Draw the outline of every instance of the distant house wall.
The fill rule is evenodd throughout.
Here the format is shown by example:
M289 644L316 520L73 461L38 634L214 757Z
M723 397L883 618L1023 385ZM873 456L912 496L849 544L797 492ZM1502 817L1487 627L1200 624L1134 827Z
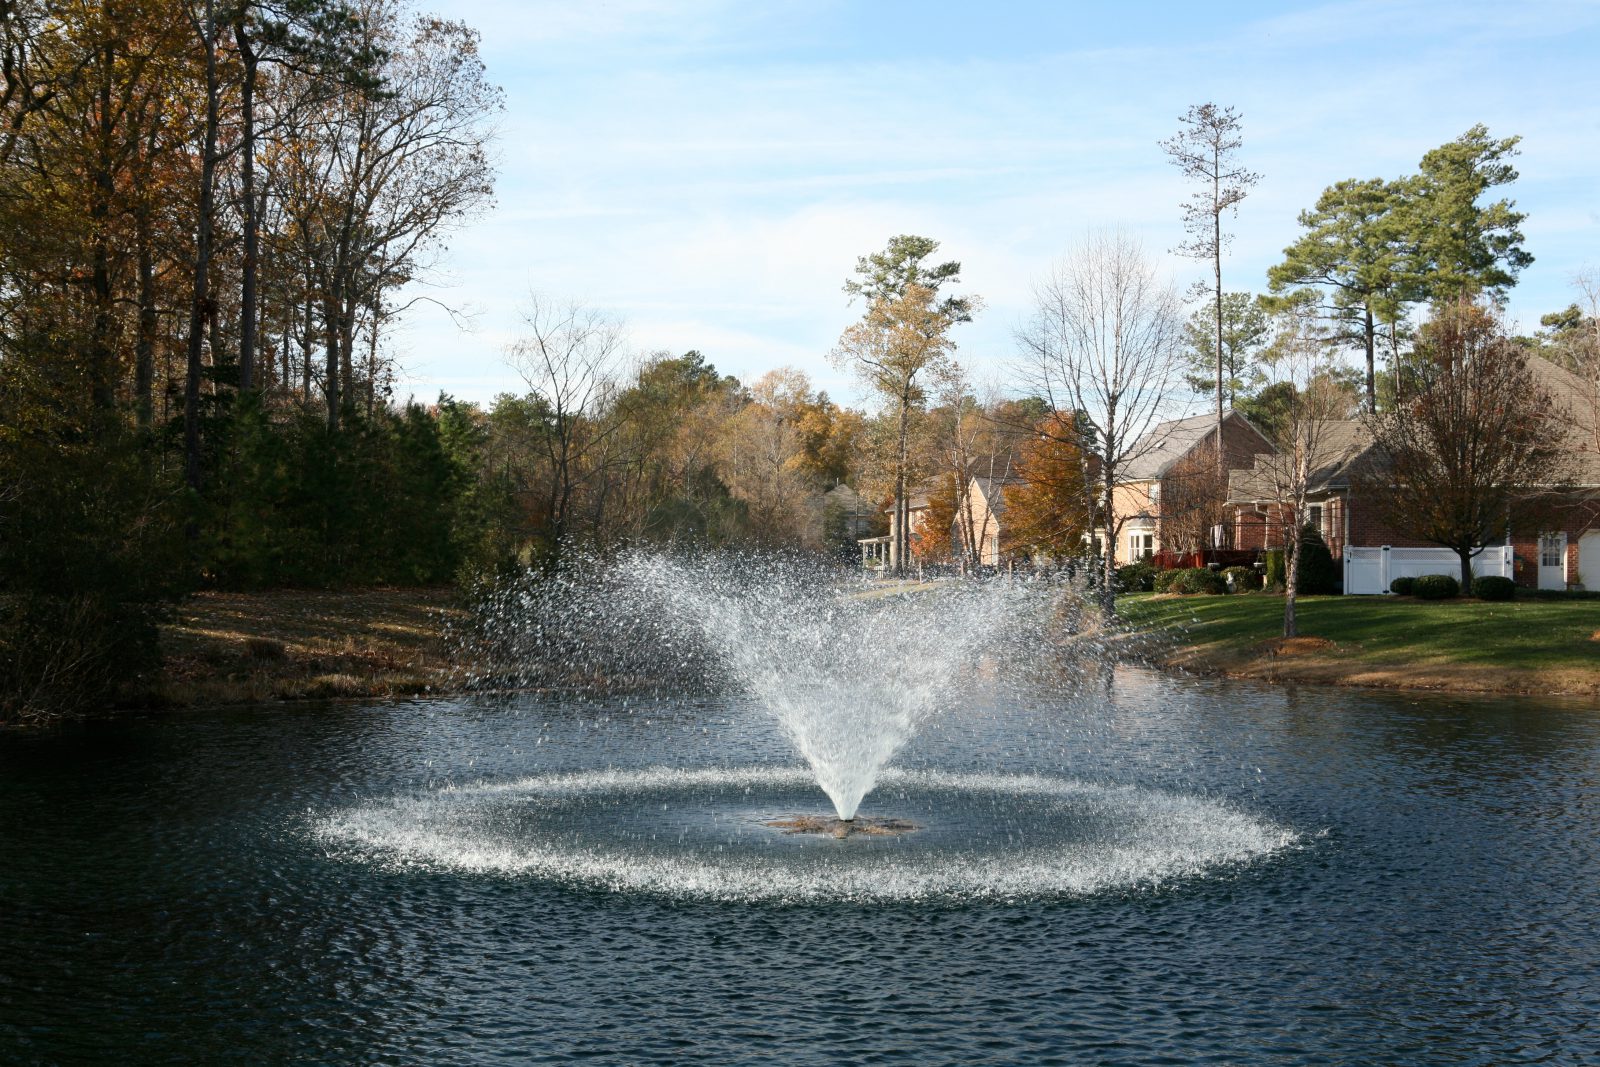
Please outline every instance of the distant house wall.
M1118 566L1146 557L1143 548L1135 549L1135 538L1142 547L1145 536L1150 537L1150 552L1159 550L1159 544L1154 540L1156 532L1156 506L1151 494L1157 483L1151 482L1135 482L1116 486L1113 490L1112 501L1113 516L1121 525L1113 550L1114 561Z

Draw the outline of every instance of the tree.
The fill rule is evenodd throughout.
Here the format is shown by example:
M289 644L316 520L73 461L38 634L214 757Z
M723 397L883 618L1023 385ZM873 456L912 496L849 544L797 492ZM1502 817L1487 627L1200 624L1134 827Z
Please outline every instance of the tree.
M361 32L362 19L349 5L328 0L238 0L231 13L231 31L240 62L240 209L242 238L239 329L239 387L246 391L256 388L257 296L260 203L255 182L258 126L254 107L262 62L296 63L312 67L320 74L375 93L381 88L370 72L380 59L370 37Z
M388 0L372 0L363 10L361 48L385 56L373 74L387 88L378 92L365 82L346 86L309 107L286 134L301 157L294 170L309 176L306 201L297 207L309 274L320 308L327 362L325 390L330 428L336 429L355 384L354 343L364 316L370 331L402 309L385 307L386 295L425 274L450 227L492 203L491 119L502 107L500 90L487 80L476 32L462 23L427 17L404 21L399 7Z
M1391 410L1367 417L1367 425L1386 464L1364 491L1380 504L1387 522L1398 532L1452 549L1458 555L1463 590L1472 583L1471 561L1497 533L1505 531L1514 505L1559 487L1568 472L1562 418L1551 395L1532 375L1523 349L1505 334L1491 308L1462 299L1438 308L1418 340L1416 381L1410 381Z
M1212 541L1212 531L1226 511L1228 484L1226 472L1219 473L1209 457L1193 453L1173 463L1161 480L1161 489L1156 505L1164 549L1183 554L1196 553L1215 546Z
M1236 407L1242 394L1261 385L1266 379L1257 362L1258 356L1270 334L1268 318L1259 301L1248 292L1231 292L1224 295L1222 341L1224 394L1228 406ZM1196 393L1212 392L1215 349L1214 316L1207 310L1192 314L1186 328L1189 368L1184 379Z
M821 496L806 469L805 443L801 428L804 410L814 397L806 375L790 367L768 372L750 386L748 401L718 428L720 477L734 497L745 505L750 535L761 545L802 544L818 549L821 544Z
M1523 235L1519 227L1527 215L1514 210L1514 201L1505 198L1485 205L1478 202L1488 191L1516 180L1518 173L1508 160L1516 155L1520 137L1492 140L1485 125L1477 124L1457 139L1428 152L1422 157L1420 174L1405 181L1407 223L1417 262L1412 271L1424 276L1426 297L1444 303L1483 294L1498 299L1515 283L1518 273L1534 261L1522 247Z
M1273 304L1281 310L1294 301L1313 305L1336 325L1336 339L1361 345L1365 356L1365 390L1367 411L1377 410L1375 350L1380 325L1394 327L1403 316L1406 303L1419 298L1423 281L1416 275L1405 222L1403 183L1355 179L1338 182L1322 193L1313 209L1301 212L1298 223L1306 231L1284 251L1284 261L1268 269L1269 290L1279 298Z
M1235 109L1209 103L1193 106L1181 117L1179 133L1160 144L1173 164L1198 187L1181 209L1189 239L1174 250L1179 254L1212 262L1213 284L1197 288L1213 296L1215 333L1216 468L1220 475L1226 468L1223 437L1224 377L1224 294L1221 268L1223 252L1230 237L1222 231L1221 218L1225 212L1234 212L1261 176L1242 167L1235 155L1242 146L1241 124Z
M535 293L523 314L524 336L510 346L509 361L527 385L530 397L538 401L543 428L540 443L549 474L544 510L548 518L546 564L558 566L575 524L578 491L598 474L605 446L620 427L621 419L615 403L624 335L621 324L605 313L576 302L561 303Z
M913 286L920 286L936 293L947 283L960 282L961 264L955 260L928 267L923 262L938 250L939 242L930 238L912 235L898 235L891 238L883 251L859 257L855 269L858 277L845 281L844 291L853 298L859 296L869 305L882 298L900 298ZM956 322L970 322L977 298L949 295L938 306Z
M1054 413L1039 421L1032 436L1021 443L1016 471L1018 480L1005 488L1005 522L1012 542L1056 559L1072 558L1082 553L1085 534L1093 527L1092 497L1094 488L1086 482L1086 458L1073 415Z
M1088 234L1050 276L1035 286L1033 319L1017 338L1028 360L1030 384L1059 419L1057 427L1071 430L1061 440L1092 450L1098 487L1096 509L1104 538L1100 596L1107 615L1115 613L1114 546L1123 521L1113 507L1114 494L1128 464L1140 455L1146 436L1157 422L1169 391L1182 369L1182 323L1178 299L1171 286L1161 281L1139 245L1119 230Z
M920 261L937 249L937 241L904 236L893 239L885 252L858 260L859 280L846 283L846 291L868 297L871 301L862 321L846 329L830 357L836 366L852 371L884 400L894 419L893 476L894 540L890 547L890 566L900 574L909 559L909 510L907 506L907 477L910 464L909 446L912 410L923 401L922 380L947 372L955 345L949 334L955 323L970 320L979 303L976 297L949 297L939 301L937 286L959 279L959 263L946 263L930 271L922 269Z
M1269 356L1271 370L1281 403L1280 418L1268 436L1275 450L1257 457L1250 478L1259 494L1265 495L1274 506L1273 514L1286 550L1283 637L1297 636L1297 601L1307 542L1309 498L1320 477L1341 460L1337 428L1348 422L1355 400L1329 360L1324 338L1317 333L1310 309L1294 306L1279 315L1277 334Z

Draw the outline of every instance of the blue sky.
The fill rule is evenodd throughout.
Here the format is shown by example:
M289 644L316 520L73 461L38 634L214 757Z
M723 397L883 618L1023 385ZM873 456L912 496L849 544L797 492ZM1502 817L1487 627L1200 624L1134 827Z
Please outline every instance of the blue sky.
M1264 177L1232 223L1235 239L1223 271L1226 288L1261 289L1265 270L1296 235L1296 215L1337 179L1412 173L1423 153L1483 121L1495 136L1522 135L1521 177L1509 192L1527 214L1526 247L1537 259L1511 297L1510 316L1523 329L1572 300L1571 275L1600 259L1600 2L1563 3L1099 4L667 0L465 0L438 10L480 29L491 78L505 87L497 207L455 234L431 293L472 313L466 330L424 304L395 335L406 376L400 391L429 401L441 390L479 402L523 387L503 359L528 291L582 300L622 316L636 351L700 349L720 370L749 379L780 365L798 366L840 401L861 403L858 387L828 365L827 352L858 312L840 290L856 259L900 232L931 236L964 265L964 290L981 294L988 308L959 334L960 356L978 379L1004 383L1032 285L1087 228L1118 224L1138 235L1182 289L1202 268L1166 253L1183 239L1178 206L1188 191L1157 145L1191 103L1233 105L1244 117L1244 161Z

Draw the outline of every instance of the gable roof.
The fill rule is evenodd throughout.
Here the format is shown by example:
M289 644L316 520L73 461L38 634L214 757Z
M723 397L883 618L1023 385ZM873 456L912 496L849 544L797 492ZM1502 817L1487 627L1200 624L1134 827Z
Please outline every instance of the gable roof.
M1160 423L1136 443L1132 452L1133 456L1124 467L1119 479L1123 482L1159 481L1172 467L1205 441L1214 430L1217 420L1214 411ZM1244 426L1267 447L1271 447L1264 436L1241 414L1229 407L1223 411L1223 420Z
M1336 420L1320 426L1307 489L1313 494L1349 487L1352 476L1366 464L1374 462L1373 442L1366 428L1357 420ZM1289 458L1276 452L1256 455L1251 468L1231 470L1229 474L1228 503L1252 503L1277 500L1280 479L1276 465Z
M1527 366L1536 383L1550 394L1555 408L1568 423L1563 443L1572 460L1571 478L1578 486L1600 486L1600 382L1591 382L1542 357L1530 354L1527 360Z

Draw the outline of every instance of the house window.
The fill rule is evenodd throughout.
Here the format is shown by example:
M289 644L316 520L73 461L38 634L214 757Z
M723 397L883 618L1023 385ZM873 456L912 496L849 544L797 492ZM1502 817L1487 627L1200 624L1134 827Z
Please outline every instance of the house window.
M1154 539L1153 532L1136 532L1129 534L1129 558L1133 560L1148 559L1153 556L1153 543Z
M1324 507L1319 504L1308 505L1308 524L1321 535L1325 535L1324 516Z
M1540 536L1540 567L1555 568L1564 566L1565 544L1565 538L1560 534L1545 534Z

